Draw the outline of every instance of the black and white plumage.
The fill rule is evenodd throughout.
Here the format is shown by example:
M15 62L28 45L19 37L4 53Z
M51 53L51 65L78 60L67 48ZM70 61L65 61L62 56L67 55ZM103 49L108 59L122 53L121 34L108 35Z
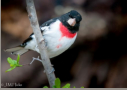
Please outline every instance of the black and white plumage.
M77 36L77 31L79 30L80 22L82 19L81 15L76 11L75 10L71 10L71 11L59 17L51 19L44 23L40 26L41 32L43 32L43 36L46 43L47 51L48 54L50 58L54 57L62 53L70 47L74 42ZM38 49L35 37L36 36L32 33L29 37L29 38L25 40L22 44L14 48L4 50L13 54L17 55L17 54L21 55L30 50L31 50L35 51L39 53L39 49Z

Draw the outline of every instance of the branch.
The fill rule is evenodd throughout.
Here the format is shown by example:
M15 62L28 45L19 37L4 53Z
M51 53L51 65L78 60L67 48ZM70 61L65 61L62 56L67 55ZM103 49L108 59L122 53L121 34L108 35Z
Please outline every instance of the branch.
M52 86L55 85L55 75L53 71L52 73L53 68L51 64L50 60L48 56L45 44L44 39L42 36L39 26L37 17L35 8L33 0L26 0L27 8L28 15L31 25L32 28L37 42L41 57L43 66L44 66L45 71L48 78L49 83L50 87L54 87Z

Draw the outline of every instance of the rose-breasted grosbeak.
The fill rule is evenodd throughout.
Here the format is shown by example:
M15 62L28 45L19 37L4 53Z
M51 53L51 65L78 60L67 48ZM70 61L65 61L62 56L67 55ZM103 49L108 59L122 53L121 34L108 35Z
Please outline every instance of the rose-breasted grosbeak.
M59 17L51 19L44 23L40 26L41 32L43 32L43 36L46 44L47 50L47 54L48 52L49 58L50 58L54 57L62 53L66 50L73 44L75 40L77 35L77 31L79 30L80 22L82 19L81 15L76 11L75 10L71 10L71 11ZM34 33L33 33L29 36L30 37L23 42L23 43L16 47L10 49L6 49L5 51L10 52L13 54L17 55L17 54L21 55L30 50L37 51L39 54L39 49L38 49Z

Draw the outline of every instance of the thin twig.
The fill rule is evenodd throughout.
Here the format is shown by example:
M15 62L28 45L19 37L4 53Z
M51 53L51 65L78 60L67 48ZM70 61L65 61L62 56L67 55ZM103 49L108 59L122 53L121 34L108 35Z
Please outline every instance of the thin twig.
M45 45L44 38L42 36L39 26L37 17L35 8L33 0L26 0L27 8L28 15L31 25L32 28L36 39L37 43L40 53L42 61L42 63L44 67L46 74L47 75L50 87L54 87L53 86L55 82L55 75L53 71L52 73L53 68L51 64L50 60L47 54L47 51Z

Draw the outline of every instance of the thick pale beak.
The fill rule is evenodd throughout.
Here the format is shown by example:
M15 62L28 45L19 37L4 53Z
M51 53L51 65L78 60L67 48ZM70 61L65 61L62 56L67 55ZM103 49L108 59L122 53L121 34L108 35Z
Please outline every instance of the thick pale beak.
M76 22L75 18L71 18L67 21L70 26L74 26L76 23Z

